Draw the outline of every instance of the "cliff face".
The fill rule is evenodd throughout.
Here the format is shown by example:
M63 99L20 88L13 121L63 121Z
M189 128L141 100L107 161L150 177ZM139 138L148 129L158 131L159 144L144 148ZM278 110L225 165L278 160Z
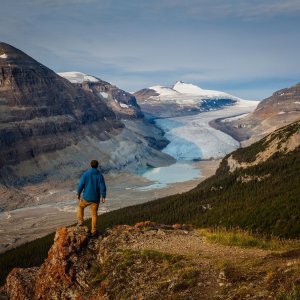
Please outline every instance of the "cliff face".
M93 82L87 81L82 83L82 87L86 90L91 91L97 96L102 98L106 103L114 112L119 118L124 119L129 119L142 118L143 115L134 95L124 91L109 83L99 79L99 82Z
M34 157L39 154L55 151L76 143L82 135L91 134L97 135L102 140L106 139L104 132L124 127L121 123L117 121L115 115L105 102L91 93L73 85L21 51L5 43L0 43L0 142L1 152L0 167Z
M98 97L106 103L115 113L118 118L123 119L131 119L142 118L143 115L139 106L137 103L135 96L107 82L93 76L89 75L79 72L63 72L58 74L72 83L74 86L79 87L93 94Z
M289 292L293 284L297 284L299 260L299 255L297 251L273 256L270 251L255 249L244 249L237 247L229 247L208 243L200 232L187 225L176 224L172 226L160 225L150 222L142 222L133 226L121 225L109 230L105 235L96 239L90 239L86 233L87 227L79 229L72 227L57 230L54 242L44 263L39 267L23 269L17 268L11 271L7 278L6 283L0 290L1 299L155 299L274 299L281 293ZM276 284L281 281L281 285Z
M257 109L252 113L253 117L264 117L262 116L268 117L271 115L275 115L279 113L284 114L282 113L295 112L300 112L300 83L299 83L291 87L282 89L278 91L274 92L272 96L265 99L258 104Z

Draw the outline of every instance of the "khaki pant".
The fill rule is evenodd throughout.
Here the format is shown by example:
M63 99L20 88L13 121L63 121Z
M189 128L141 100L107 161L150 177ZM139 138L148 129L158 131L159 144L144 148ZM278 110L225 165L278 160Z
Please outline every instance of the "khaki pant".
M96 230L97 218L97 213L99 205L99 203L89 202L82 199L81 199L78 206L78 213L77 211L78 223L82 225L84 213L84 208L88 206L92 207L91 208L92 221L92 225L91 234L96 233L97 229Z

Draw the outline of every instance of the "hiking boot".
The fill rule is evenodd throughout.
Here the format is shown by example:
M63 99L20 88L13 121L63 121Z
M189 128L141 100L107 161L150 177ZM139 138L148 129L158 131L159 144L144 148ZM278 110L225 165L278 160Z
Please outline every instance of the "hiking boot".
M81 223L77 223L76 227L79 228L83 227L83 224Z
M90 234L90 238L93 239L98 238L99 234L98 232L95 232Z

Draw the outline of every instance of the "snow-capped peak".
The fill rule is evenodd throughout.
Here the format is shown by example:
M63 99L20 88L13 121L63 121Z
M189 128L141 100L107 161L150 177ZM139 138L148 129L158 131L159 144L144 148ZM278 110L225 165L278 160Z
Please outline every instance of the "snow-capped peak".
M85 81L93 82L97 82L100 80L95 77L88 75L84 73L78 72L63 72L59 73L56 73L60 76L66 79L72 83L82 83Z
M193 84L184 83L183 81L178 81L171 87L167 87L159 85L153 86L148 88L155 91L158 93L158 96L152 96L151 98L154 100L160 100L173 101L177 102L179 101L183 103L194 102L198 102L203 99L231 99L235 101L242 100L237 97L231 95L224 92L203 89Z
M184 83L183 81L177 81L172 88L176 91L183 94L191 94L196 95L203 94L203 92L204 90L197 86L196 85Z
M155 91L161 96L176 96L180 94L180 93L171 88L162 86L160 85L156 85L148 88Z

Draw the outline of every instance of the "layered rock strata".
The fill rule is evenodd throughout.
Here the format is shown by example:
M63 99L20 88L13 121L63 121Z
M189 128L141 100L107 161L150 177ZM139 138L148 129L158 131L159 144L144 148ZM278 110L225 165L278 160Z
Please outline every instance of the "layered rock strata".
M232 135L237 139L243 142L244 145L248 145L262 138L273 131L279 128L287 125L295 121L300 119L300 83L299 83L291 87L282 89L273 93L273 95L261 101L258 105L255 111L247 116L231 122L219 122L217 125L218 128Z
M101 140L107 140L106 131L120 131L123 126L116 118L114 113L103 100L93 94L75 86L21 51L5 43L0 43L0 144L1 150L0 167L29 159L41 154L58 150L77 143L83 136L94 135Z

